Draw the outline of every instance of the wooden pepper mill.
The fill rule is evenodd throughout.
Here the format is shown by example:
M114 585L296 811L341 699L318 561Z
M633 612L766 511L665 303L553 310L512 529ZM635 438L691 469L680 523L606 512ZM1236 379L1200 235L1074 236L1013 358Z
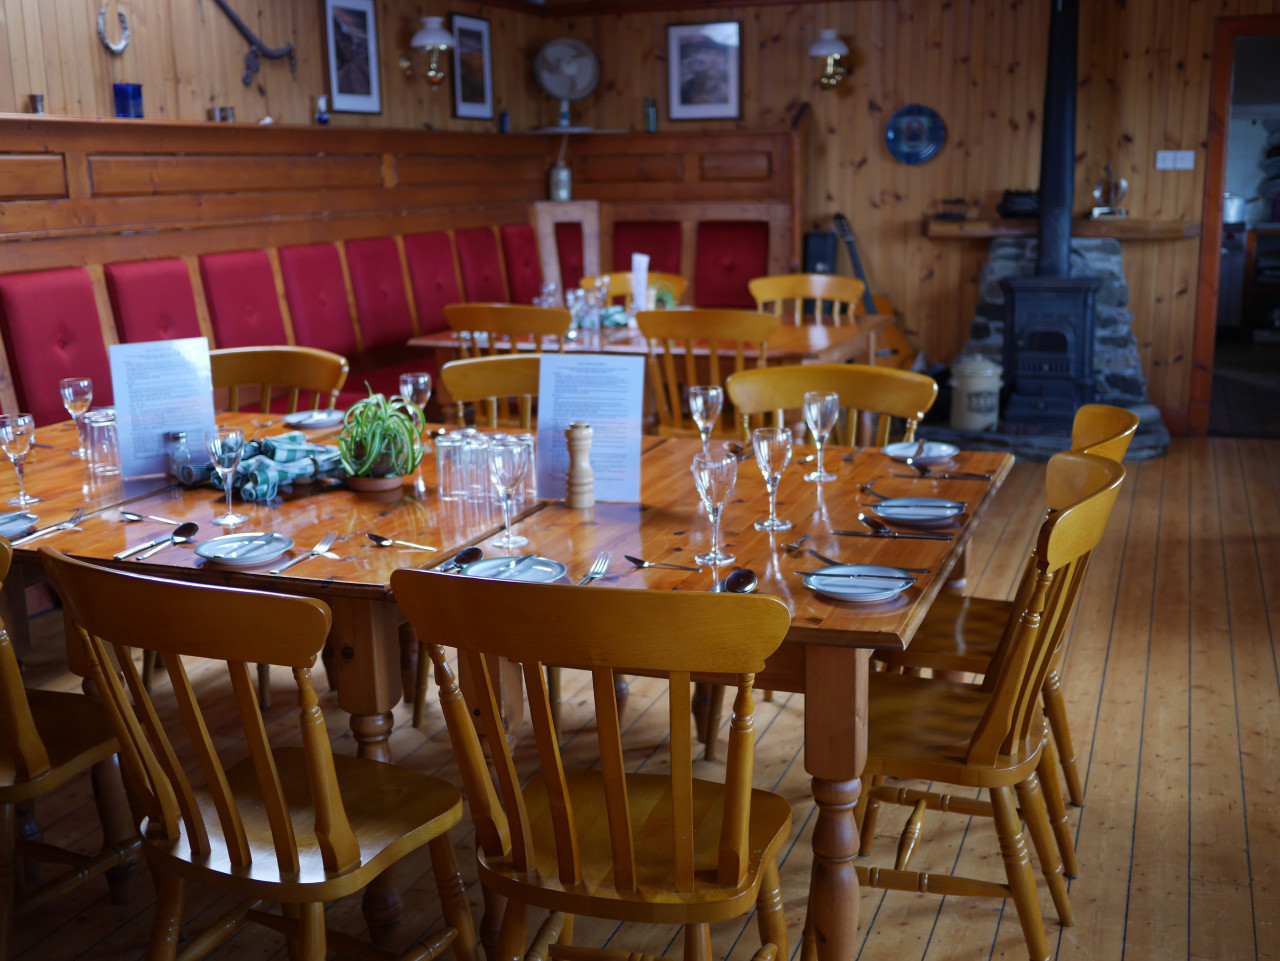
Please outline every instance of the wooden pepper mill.
M594 506L594 480L589 458L589 454L592 442L593 429L589 424L582 422L573 422L565 431L568 449L569 461L566 477L566 506L572 509L585 509Z

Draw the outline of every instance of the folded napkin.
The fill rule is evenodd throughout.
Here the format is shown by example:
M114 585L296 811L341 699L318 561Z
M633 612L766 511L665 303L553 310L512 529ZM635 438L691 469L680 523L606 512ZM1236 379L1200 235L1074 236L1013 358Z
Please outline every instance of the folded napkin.
M252 502L269 500L277 495L280 485L288 485L299 479L345 476L337 447L308 443L302 430L246 442L242 458L231 480L233 489L238 489L243 500ZM183 467L179 479L185 485L190 486L208 482L221 490L223 481L210 464Z

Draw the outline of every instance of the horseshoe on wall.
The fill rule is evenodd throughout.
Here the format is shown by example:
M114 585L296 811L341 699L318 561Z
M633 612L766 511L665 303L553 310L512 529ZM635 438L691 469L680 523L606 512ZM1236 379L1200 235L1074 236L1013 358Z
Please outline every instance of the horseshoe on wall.
M97 29L99 37L104 46L114 55L121 55L129 43L131 36L129 26L124 12L118 10L117 15L121 30L121 39L115 43L108 40L106 33L106 6L104 5L99 11L97 19Z

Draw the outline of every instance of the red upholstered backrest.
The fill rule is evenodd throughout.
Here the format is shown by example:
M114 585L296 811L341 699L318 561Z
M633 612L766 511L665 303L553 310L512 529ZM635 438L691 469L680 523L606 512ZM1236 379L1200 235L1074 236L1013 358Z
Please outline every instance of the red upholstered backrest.
M338 249L332 242L279 249L281 272L297 345L325 349L348 357L357 352L357 342Z
M697 226L695 306L755 309L756 303L748 288L749 280L768 274L768 223L760 221L703 221Z
M126 343L202 336L188 267L180 257L105 265L105 276L120 338Z
M577 288L584 274L584 247L582 224L573 220L554 223L556 248L560 266L560 281L563 292Z
M636 252L648 254L650 258L649 270L681 275L681 224L675 221L621 221L614 224L613 233L613 271L631 271L631 255Z
M200 256L200 268L210 315L210 321L218 348L288 344L269 257L264 249L224 253L207 254Z
M445 305L461 302L452 244L446 231L429 233L406 235L404 239L405 256L418 313L420 333L427 334L447 327L443 311Z
M0 322L20 407L33 415L37 426L67 419L60 397L59 382L64 377L90 377L94 384L94 406L110 406L113 401L109 364L90 276L82 267L0 276Z
M540 294L543 280L536 237L530 224L502 225L499 230L510 293L511 303L530 304Z
M404 342L414 335L412 317L405 288L399 253L394 239L386 237L347 241L346 250L358 317L366 350Z
M508 297L503 277L497 242L491 229L482 227L455 231L454 236L466 300L473 302L508 302Z

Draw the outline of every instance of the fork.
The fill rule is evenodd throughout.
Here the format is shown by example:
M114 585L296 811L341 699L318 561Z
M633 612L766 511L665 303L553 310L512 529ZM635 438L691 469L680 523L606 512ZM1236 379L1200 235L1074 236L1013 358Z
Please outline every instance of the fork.
M82 520L86 513L86 508L77 508L67 520L55 525L40 529L11 542L13 546L18 546L50 533L73 528Z
M293 566L307 559L327 553L337 538L337 532L330 531L326 533L310 552L294 558L284 564L269 570L270 574L279 574Z
M584 578L579 582L579 586L585 585L591 581L602 576L608 568L612 558L612 552L601 552L597 557Z
M804 534L795 541L791 543L781 545L785 552L788 554L802 550L801 546L805 540L809 539L810 534Z

